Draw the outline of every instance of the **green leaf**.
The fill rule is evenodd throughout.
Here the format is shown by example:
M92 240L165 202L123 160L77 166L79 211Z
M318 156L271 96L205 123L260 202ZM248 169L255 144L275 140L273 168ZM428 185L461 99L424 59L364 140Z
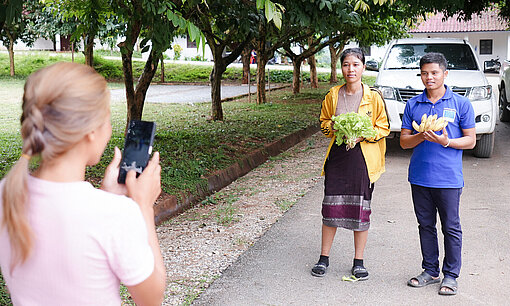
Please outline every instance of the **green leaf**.
M149 40L149 38L145 38L140 42L140 46L145 47L147 44Z
M281 13L282 11L282 13L285 12L285 8L282 4L276 3L274 4L278 7L278 11L279 9Z
M355 11L356 11L360 8L361 2L362 1L358 0L355 5L354 10Z
M265 2L267 1L263 0L257 0L256 3L257 9L263 9L265 5Z
M266 0L265 5L265 15L268 21L269 21L273 20L276 8L274 4L270 0Z
M197 39L199 39L201 34L202 34L199 28L192 23L188 23L188 34L189 34L192 41L197 41Z
M326 3L325 1L327 8L328 6L329 11L332 11L332 7L331 2L327 1Z
M278 29L281 29L282 23L282 16L281 12L276 12L275 14L275 18L274 16L273 21L275 25Z
M144 47L141 51L141 53L145 53L145 52L149 51L150 47L150 45L148 45Z

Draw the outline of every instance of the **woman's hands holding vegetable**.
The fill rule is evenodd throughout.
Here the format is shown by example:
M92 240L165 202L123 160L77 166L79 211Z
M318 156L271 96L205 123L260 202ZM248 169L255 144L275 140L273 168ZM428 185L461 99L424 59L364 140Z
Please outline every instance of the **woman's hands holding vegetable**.
M335 130L334 127L334 122L335 121L331 120L330 125L330 130L334 133L338 131L339 130Z
M339 131L337 130L335 130L334 127L334 121L331 121L330 124L330 130L334 133ZM358 143L364 141L365 138L363 137L359 137L355 139L356 143ZM347 138L345 135L341 138L346 139L347 139Z
M371 119L368 116L359 114L354 112L346 113L337 116L332 116L333 129L335 126L338 130L334 130L334 133L337 138L336 141L337 145L346 144L347 149L353 148L357 143L362 141L366 138L374 137L376 136L376 132L372 125Z

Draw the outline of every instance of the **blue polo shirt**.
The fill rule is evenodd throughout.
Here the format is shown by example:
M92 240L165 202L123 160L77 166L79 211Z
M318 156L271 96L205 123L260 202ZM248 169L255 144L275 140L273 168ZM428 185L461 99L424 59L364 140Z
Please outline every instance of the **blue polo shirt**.
M464 184L462 168L462 156L463 150L451 148L444 148L442 145L425 140L414 148L409 166L408 179L411 184L434 188L462 188ZM449 87L445 85L446 91L443 97L434 104L427 97L426 90L421 94L410 99L405 106L402 122L402 128L412 130L413 134L417 133L412 126L413 120L420 124L423 114L432 115L437 114L439 119L441 117L446 117L449 122L446 128L449 139L461 138L463 135L462 129L475 128L475 120L473 107L468 99L453 92ZM440 130L437 134L442 134Z

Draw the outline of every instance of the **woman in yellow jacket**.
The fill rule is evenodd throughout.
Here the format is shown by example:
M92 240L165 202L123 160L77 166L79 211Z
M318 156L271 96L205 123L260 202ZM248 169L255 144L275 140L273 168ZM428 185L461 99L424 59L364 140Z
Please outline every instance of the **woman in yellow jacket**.
M320 277L325 275L329 262L329 254L337 228L341 227L354 231L354 240L355 250L353 266L351 271L354 276L360 280L368 279L368 273L363 263L363 254L367 239L370 222L370 203L375 182L385 170L385 161L384 157L386 149L385 137L389 134L389 125L384 102L379 92L362 83L361 79L365 66L365 59L362 50L358 48L344 50L340 57L343 76L347 84L331 88L323 101L320 115L321 129L325 136L331 138L322 172L325 177L325 194L322 204L322 241L320 258L311 271L312 275ZM377 135L371 139L357 138L355 148L347 150L345 144L338 146L335 141L332 116L349 112L355 112L369 116Z

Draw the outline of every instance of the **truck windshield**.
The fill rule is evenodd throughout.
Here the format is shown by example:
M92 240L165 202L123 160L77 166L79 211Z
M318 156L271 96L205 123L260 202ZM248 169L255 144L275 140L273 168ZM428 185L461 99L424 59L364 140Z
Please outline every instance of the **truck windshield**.
M389 53L385 68L388 69L419 69L419 62L421 57L427 53L432 52L438 52L444 54L448 62L448 69L453 70L478 70L475 58L469 46L465 44L454 44L442 43L440 44L399 44L393 45Z

